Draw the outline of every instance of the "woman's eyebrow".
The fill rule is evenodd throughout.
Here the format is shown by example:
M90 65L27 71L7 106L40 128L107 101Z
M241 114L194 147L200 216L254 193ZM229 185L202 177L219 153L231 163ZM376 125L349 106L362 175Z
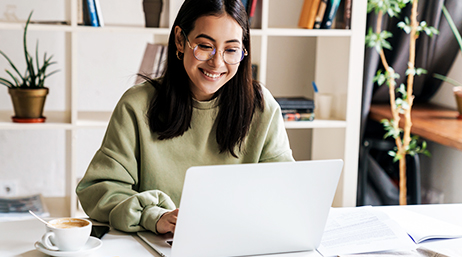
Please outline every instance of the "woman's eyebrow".
M209 40L210 40L215 43L216 41L215 39L205 34L199 34L199 35L195 37L197 38L205 38ZM232 40L228 40L224 43L234 43L232 42L242 43L239 40L235 39L230 39Z

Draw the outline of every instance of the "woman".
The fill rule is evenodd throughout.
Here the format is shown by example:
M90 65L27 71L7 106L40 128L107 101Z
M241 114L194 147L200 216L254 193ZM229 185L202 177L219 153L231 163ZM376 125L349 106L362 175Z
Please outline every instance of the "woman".
M240 0L186 0L182 6L175 21L169 38L166 71L160 80L149 80L128 90L121 98L114 111L101 146L93 158L85 175L76 190L83 207L90 218L109 223L116 229L129 232L148 230L158 233L174 232L182 188L186 170L191 166L267 162L294 161L278 104L267 90L251 79L250 38L246 12Z

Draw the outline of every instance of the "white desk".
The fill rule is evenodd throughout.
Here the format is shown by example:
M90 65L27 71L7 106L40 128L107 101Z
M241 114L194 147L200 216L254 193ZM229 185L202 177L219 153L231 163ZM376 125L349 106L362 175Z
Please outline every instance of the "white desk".
M43 257L47 256L35 249L34 244L42 235L45 230L44 224L34 219L30 220L4 222L0 222L0 256L5 257L19 256L24 257ZM89 257L103 256L114 257L133 257L131 256L143 257L160 256L134 234L123 233L112 229L111 232L103 237L103 246L90 254ZM404 208L447 221L462 226L462 204L446 204L442 205L395 206L379 207L376 208ZM462 256L462 238L458 239L440 240L421 243L420 245L433 249L453 254L449 256ZM288 256L293 257L316 257L321 255L315 252L305 253L274 255L276 257Z

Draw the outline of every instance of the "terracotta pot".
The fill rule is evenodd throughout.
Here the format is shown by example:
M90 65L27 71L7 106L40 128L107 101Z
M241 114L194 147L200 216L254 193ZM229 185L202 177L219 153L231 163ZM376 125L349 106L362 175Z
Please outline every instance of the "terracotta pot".
M9 88L8 91L11 97L13 105L15 116L11 118L16 122L44 122L46 118L42 116L45 102L49 89L47 88L28 89L18 88Z

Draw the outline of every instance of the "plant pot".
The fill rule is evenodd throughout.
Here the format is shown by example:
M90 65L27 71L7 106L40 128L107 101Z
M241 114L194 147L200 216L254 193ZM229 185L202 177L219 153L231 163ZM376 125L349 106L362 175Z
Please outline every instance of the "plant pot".
M162 0L143 0L143 8L145 15L145 27L159 27L160 19L160 15L162 10L163 2Z
M458 118L458 119L462 119L462 87L458 86L456 87L454 87L453 90L455 97L457 105L457 109L459 113Z
M49 89L47 88L28 89L18 88L9 88L8 91L11 97L13 105L15 116L12 118L14 122L27 123L37 123L45 121L45 117L42 116L45 102Z

